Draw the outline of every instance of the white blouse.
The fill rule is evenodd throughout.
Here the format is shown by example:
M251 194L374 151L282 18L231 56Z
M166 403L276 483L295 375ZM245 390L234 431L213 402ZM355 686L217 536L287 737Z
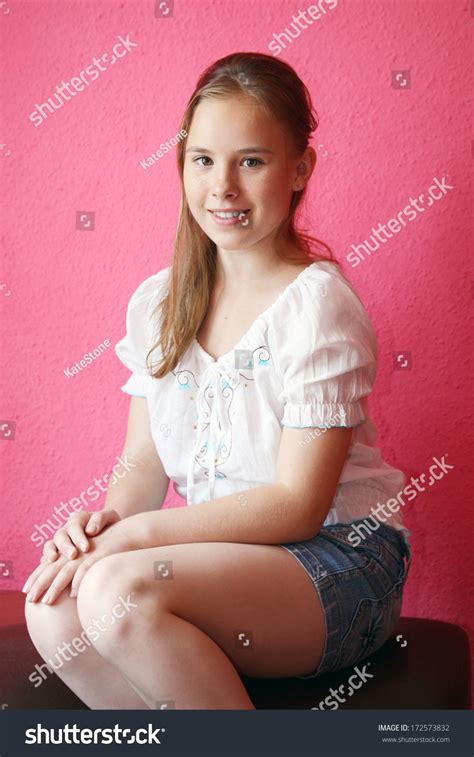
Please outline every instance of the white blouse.
M346 523L372 514L371 509L400 493L405 485L405 474L384 462L375 443L378 433L369 416L367 401L376 376L377 340L367 313L349 281L330 260L311 263L289 284L272 305L259 316L232 350L215 360L194 339L173 371L158 380L149 375L145 361L147 352L158 339L159 324L149 316L167 290L170 266L145 279L131 296L126 313L126 334L115 346L116 355L132 374L122 389L130 395L146 397L151 424L151 432L159 456L176 492L192 505L274 482L282 426L309 428L302 446L333 426L354 427L352 441L333 502L324 524ZM399 511L382 520L408 534ZM154 365L161 357L159 346L150 356Z

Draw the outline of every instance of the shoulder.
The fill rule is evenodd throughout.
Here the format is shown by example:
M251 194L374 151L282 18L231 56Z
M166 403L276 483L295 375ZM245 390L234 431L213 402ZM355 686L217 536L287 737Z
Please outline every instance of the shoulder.
M302 299L313 301L319 310L329 313L338 309L342 305L360 311L365 309L363 304L352 283L340 268L328 261L323 261L311 266L305 271L301 281L301 286L297 288L301 295Z
M152 307L158 303L166 294L168 290L168 284L171 267L167 267L148 277L139 284L132 293L129 300L129 309L135 309L137 306L142 308L148 306Z
M299 366L317 366L320 372L324 365L328 377L345 365L346 369L359 365L376 365L378 352L377 337L372 323L362 302L351 283L337 267L330 263L318 264L306 269L293 284L279 307L275 309L267 334L267 338L281 371L296 371Z
M319 261L305 269L289 287L286 313L282 313L283 317L287 317L292 314L304 323L312 324L316 327L325 323L339 324L362 321L371 326L370 319L365 307L354 286L339 267L329 261Z
M158 323L159 319L156 316L158 306L167 293L169 284L169 277L171 268L167 267L148 277L137 286L131 295L129 299L126 311L126 320L127 330L137 333L140 331L147 334L150 339L154 339L159 328Z
M132 371L142 374L147 373L146 358L147 353L156 344L159 326L159 318L154 317L155 309L167 292L170 268L166 268L148 277L135 288L128 302L126 313L126 335L115 345L115 351L120 360ZM153 356L160 356L159 346L155 346Z

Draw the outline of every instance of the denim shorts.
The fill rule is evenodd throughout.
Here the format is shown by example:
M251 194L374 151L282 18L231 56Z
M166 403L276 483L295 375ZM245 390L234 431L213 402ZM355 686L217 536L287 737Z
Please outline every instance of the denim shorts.
M348 524L336 524L322 527L321 531L313 538L302 542L291 542L280 545L297 559L310 577L318 594L325 614L326 638L322 657L316 670L306 675L295 677L305 679L350 666L369 656L382 646L392 634L399 621L402 601L402 593L411 561L411 552L409 543L403 532L381 522L377 529L369 535L358 539L354 536L353 525L365 521L361 519Z

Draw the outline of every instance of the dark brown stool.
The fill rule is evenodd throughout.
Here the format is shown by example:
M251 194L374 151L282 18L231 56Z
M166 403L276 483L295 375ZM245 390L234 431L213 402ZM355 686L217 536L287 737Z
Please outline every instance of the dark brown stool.
M380 650L358 664L359 669L371 662L367 669L373 677L366 682L343 704L338 705L342 709L470 709L470 658L467 634L458 625L434 620L402 617L396 631ZM28 678L38 664L43 664L29 637L24 617L25 595L19 591L0 591L1 620L0 631L0 680L2 684L0 706L7 705L9 709L88 709L63 683L54 673L48 675L41 685L35 688ZM296 678L274 679L261 679L242 676L242 680L256 709L310 709L316 706L330 694L330 688L337 689L342 683L348 688L347 680L354 672L354 665L346 669L305 680Z

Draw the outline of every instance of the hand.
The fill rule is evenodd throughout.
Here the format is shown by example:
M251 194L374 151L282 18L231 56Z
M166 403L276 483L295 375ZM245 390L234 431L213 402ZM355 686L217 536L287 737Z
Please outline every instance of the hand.
M28 578L23 588L23 592L28 592L26 599L30 602L37 602L43 595L42 602L48 604L53 604L56 600L63 589L67 587L72 580L81 560L86 559L84 554L73 560L67 558L61 554L52 564L43 558L38 566Z
M108 555L132 550L137 548L135 543L124 532L124 528L118 531L112 526L101 534L93 538L91 542L91 550L89 554L80 554L76 559L68 559L62 554L52 564L43 557L39 565L28 578L23 588L23 592L28 592L27 601L35 602L43 595L42 602L50 605L54 603L65 588L71 584L71 596L76 596L81 581L88 569L97 561Z
M105 509L99 512L91 512L85 511L72 513L66 525L56 531L53 539L46 542L43 549L43 556L50 562L56 561L61 554L70 559L76 558L80 552L88 552L90 546L87 536L95 536L102 532L106 526L112 525L121 519L119 514L114 509Z

